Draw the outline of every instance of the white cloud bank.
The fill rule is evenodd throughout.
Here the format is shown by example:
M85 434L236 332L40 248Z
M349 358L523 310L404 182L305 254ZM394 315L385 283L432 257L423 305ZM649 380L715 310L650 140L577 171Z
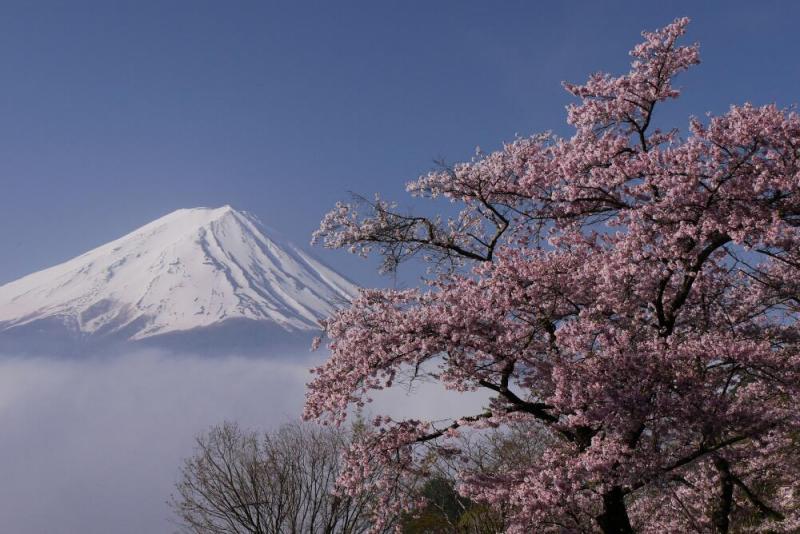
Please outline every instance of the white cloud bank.
M130 534L175 532L166 504L183 458L191 454L196 434L225 420L234 420L246 427L268 429L300 417L309 367L315 361L305 353L292 359L204 358L140 352L108 359L83 361L73 360L1 358L0 369L0 531L21 534ZM398 391L380 397L373 409L408 415L441 417L476 411L483 399L442 393L428 386L409 397Z

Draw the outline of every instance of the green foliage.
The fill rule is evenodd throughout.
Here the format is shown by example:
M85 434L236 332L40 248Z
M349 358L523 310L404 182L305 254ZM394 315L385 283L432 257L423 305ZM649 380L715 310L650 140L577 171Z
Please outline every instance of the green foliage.
M457 493L451 480L443 477L435 477L428 480L421 489L420 495L425 498L427 504L418 514L406 516L402 522L402 530L404 534L491 534L503 531L504 527L502 519L498 513L485 506L473 502Z

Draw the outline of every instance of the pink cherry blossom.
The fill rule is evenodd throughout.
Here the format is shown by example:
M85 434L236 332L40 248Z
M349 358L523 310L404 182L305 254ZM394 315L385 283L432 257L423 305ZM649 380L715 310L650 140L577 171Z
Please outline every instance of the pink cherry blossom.
M548 436L546 451L528 463L489 474L472 470L465 461L458 490L474 500L511 511L509 532L800 532L800 450L798 444L800 370L800 117L774 106L733 105L723 116L690 120L687 134L650 128L658 103L679 97L674 77L699 62L698 46L678 45L689 20L680 18L659 31L643 33L644 41L633 49L631 71L619 77L596 73L583 85L564 84L578 100L567 112L576 133L567 140L547 134L517 139L495 152L428 174L407 185L416 198L447 198L462 207L454 218L430 218L397 212L396 205L379 199L335 206L314 236L326 246L382 255L388 271L414 256L428 262L435 277L418 290L368 290L324 324L330 355L309 385L305 417L339 424L374 391L390 387L399 379L431 378L456 391L488 390L495 396L485 411L442 422L378 418L348 455L349 468L340 482L345 491L375 491L388 496L400 485L424 474L432 455L453 455L461 433L528 420ZM386 497L378 515L414 507L414 501Z

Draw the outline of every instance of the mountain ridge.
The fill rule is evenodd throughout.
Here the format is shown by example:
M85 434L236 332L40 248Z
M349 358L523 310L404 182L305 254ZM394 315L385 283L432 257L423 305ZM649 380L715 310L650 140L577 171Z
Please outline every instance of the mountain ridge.
M134 341L218 326L230 320L271 324L288 333L308 333L319 329L318 322L349 301L357 292L357 286L306 252L276 235L255 217L226 205L220 208L195 208L176 210L125 235L64 262L0 286L0 335L37 324L60 325L75 338L110 337Z

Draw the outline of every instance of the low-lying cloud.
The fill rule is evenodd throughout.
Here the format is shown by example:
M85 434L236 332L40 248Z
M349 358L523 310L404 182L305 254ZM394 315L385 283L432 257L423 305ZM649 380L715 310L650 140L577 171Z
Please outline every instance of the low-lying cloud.
M175 532L167 504L182 460L192 452L195 435L227 419L251 428L266 429L300 418L309 368L320 360L305 353L291 358L259 359L230 356L217 358L185 356L146 351L107 359L77 360L0 357L0 531L22 534L95 533L141 534ZM379 397L373 409L400 415L443 417L478 409L484 400L445 394L425 386L412 397L398 391Z

